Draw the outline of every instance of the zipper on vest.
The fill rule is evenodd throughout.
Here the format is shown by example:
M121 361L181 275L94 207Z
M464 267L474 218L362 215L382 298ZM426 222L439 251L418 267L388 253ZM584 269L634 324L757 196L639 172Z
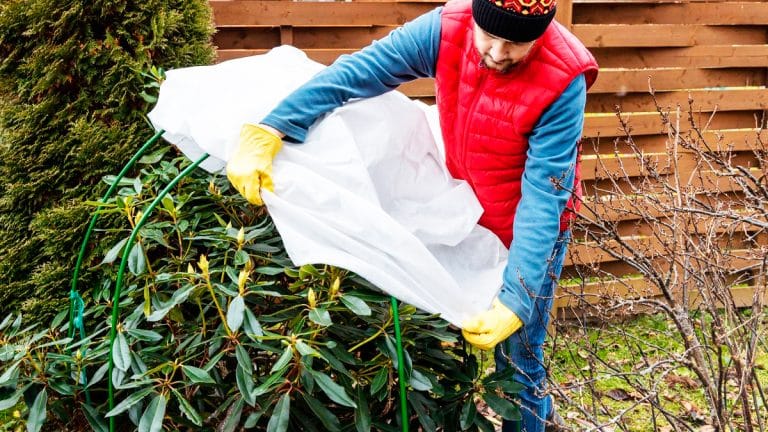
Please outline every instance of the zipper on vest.
M466 118L461 141L461 160L460 162L464 170L464 175L465 179L469 180L471 186L474 190L474 179L468 178L471 170L467 166L467 143L469 139L469 127L471 122L474 117L475 108L479 100L482 96L484 84L488 75L488 71L482 69L478 63L477 67L479 76L473 96L468 110L466 114Z

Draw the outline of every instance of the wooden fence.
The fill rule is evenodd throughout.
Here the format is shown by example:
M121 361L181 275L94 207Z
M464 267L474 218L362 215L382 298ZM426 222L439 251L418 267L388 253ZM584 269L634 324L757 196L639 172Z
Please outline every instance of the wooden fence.
M662 107L682 106L686 110L692 98L695 117L706 125L706 133L721 135L723 143L732 145L744 165L755 168L757 164L748 144L760 132L768 99L767 79L768 57L768 3L762 0L720 1L676 0L559 0L557 19L569 28L594 54L601 68L598 80L588 94L583 161L584 187L587 192L602 190L613 169L640 173L636 156L616 152L615 138L624 135L614 109L617 105L631 126L633 138L646 153L664 155L668 141L649 91L649 84L655 89L658 102ZM264 52L281 44L291 44L304 50L313 59L328 65L341 54L353 52L384 36L399 25L444 3L435 0L388 1L310 2L248 0L211 0L217 31L215 38L220 61ZM622 295L648 295L643 278L634 279L628 276L637 271L587 242L579 241L578 234L566 264L565 277L584 276L584 270L596 264L615 275L628 275L623 281L599 281L582 287L586 294L612 293ZM400 90L412 97L434 102L433 80L423 79L401 86ZM643 241L637 221L630 218L620 225L629 242ZM754 287L735 288L737 303L750 304ZM687 178L698 167L683 158L676 169ZM729 185L712 175L710 188L728 189ZM735 259L731 265L736 270L749 264ZM560 306L566 305L571 299L565 297L558 300ZM615 200L630 199L616 192ZM762 243L768 245L768 239L761 233ZM602 217L622 218L618 213Z

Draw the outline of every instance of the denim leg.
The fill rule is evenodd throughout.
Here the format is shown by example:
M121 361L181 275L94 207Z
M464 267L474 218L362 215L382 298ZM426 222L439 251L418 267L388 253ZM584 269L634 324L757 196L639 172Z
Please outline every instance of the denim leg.
M554 288L562 270L565 253L570 236L570 232L563 232L557 241L551 256L547 274L535 302L530 322L496 347L495 352L496 368L500 370L510 367L516 368L514 379L527 387L520 395L522 421L521 432L544 432L545 421L552 409L550 397L544 397L544 389L546 381L546 372L543 365L543 346L549 321L553 298ZM502 432L514 432L513 423L504 421Z

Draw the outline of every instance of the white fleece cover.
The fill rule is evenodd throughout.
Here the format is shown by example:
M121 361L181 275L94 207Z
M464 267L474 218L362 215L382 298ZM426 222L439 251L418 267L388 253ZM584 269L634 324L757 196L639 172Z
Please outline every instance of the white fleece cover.
M294 264L328 264L351 270L398 299L440 316L457 326L473 314L486 310L499 290L508 252L495 235L477 224L482 209L468 184L451 178L444 163L435 110L394 91L374 98L352 101L319 119L310 129L305 144L285 144L274 162L275 194L262 189L263 198ZM228 61L215 65L170 70L161 87L158 103L148 116L157 130L165 130L164 138L178 147L192 161L206 153L212 155L200 166L211 172L221 171L237 146L239 131L243 123L258 123L278 102L324 67L294 47L282 46L262 55Z

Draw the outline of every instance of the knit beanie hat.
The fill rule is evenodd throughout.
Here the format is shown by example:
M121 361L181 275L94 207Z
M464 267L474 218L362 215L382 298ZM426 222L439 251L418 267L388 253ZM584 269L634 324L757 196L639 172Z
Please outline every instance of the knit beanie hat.
M543 34L555 15L556 0L473 0L472 9L473 18L480 28L491 35L514 42L529 42L538 38Z

